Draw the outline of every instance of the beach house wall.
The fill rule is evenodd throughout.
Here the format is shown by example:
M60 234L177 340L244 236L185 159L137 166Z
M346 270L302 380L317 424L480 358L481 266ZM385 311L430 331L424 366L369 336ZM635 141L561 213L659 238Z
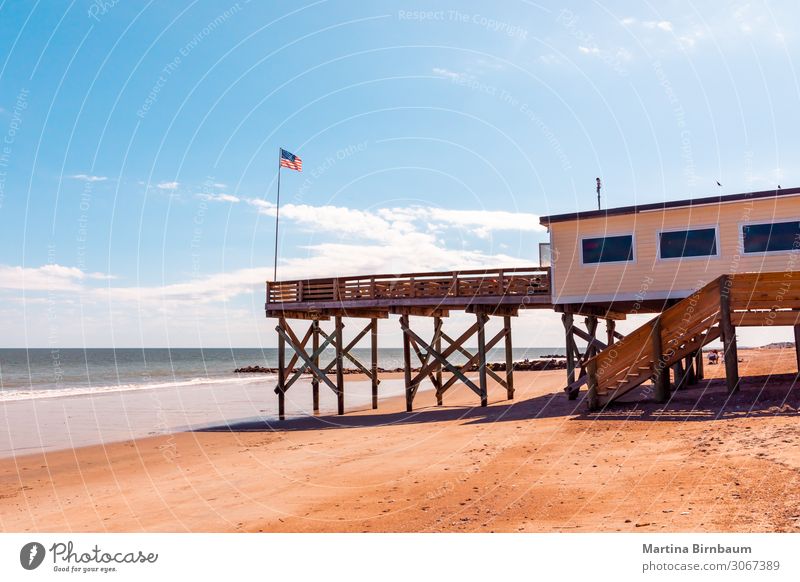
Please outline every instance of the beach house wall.
M721 274L772 271L800 271L800 188L795 188L661 203L542 217L541 222L550 232L552 299L554 304L583 303L683 298Z

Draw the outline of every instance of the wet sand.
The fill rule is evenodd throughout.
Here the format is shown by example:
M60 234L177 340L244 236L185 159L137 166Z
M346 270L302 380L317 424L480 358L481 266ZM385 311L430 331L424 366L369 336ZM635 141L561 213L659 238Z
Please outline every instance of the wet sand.
M645 401L614 406L599 414L588 414L582 401L569 401L562 392L564 370L516 373L517 398L509 403L499 386L490 386L490 407L475 407L477 397L462 386L447 394L444 407L436 407L431 392L419 393L414 414L405 413L402 397L382 400L378 411L362 410L339 417L298 418L280 422L246 419L231 426L177 433L100 446L17 457L0 461L0 528L4 531L493 531L800 531L800 390L793 389L796 367L794 350L740 350L743 390L729 399L722 381L723 366L706 366L708 380L693 388L676 392L667 406Z

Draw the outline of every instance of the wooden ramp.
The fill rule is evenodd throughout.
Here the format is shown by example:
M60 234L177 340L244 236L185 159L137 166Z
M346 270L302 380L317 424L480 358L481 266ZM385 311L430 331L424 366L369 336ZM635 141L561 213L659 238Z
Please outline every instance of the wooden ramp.
M751 273L721 276L666 310L619 341L599 352L586 362L589 408L596 411L649 380L653 381L656 399L662 402L668 400L670 389L670 367L675 371L676 383L691 382L702 376L702 346L718 338L722 337L728 392L737 391L739 382L736 330L737 326L794 326L796 339L800 334L800 273L788 272Z

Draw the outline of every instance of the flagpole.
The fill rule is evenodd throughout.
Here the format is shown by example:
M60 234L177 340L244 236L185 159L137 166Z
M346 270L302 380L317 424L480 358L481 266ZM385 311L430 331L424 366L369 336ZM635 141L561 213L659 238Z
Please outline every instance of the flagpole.
M277 281L277 268L278 246L279 211L280 205L280 189L281 167L281 149L279 146L278 184L277 185L276 214L275 229L274 269L273 276L273 282Z

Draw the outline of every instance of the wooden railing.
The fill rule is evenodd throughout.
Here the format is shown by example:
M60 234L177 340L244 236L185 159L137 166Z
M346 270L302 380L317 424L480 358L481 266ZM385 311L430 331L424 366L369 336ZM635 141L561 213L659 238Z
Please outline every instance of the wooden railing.
M750 273L721 276L666 310L662 314L638 328L618 342L608 347L586 362L590 389L593 385L592 374L599 405L610 402L654 376L658 369L664 370L720 336L724 315L723 305L727 303L730 325L792 325L799 323L797 311L800 307L800 272Z
M483 296L518 296L550 294L550 269L534 268L510 268L494 270L474 270L402 274L396 275L377 275L267 282L267 304L278 304L304 302L347 301L390 299L463 297L468 298Z

